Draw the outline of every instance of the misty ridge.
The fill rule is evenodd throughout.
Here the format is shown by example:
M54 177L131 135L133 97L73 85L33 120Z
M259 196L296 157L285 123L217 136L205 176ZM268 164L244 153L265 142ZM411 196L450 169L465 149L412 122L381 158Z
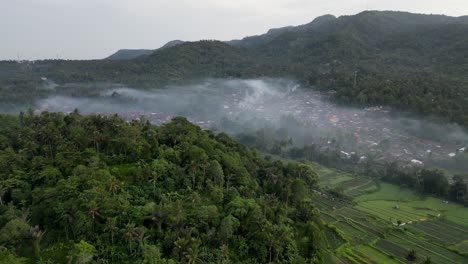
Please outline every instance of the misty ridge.
M128 121L143 118L155 124L160 124L168 121L175 116L184 116L194 123L219 132L226 132L237 137L242 136L257 135L265 141L287 141L290 146L302 146L314 144L331 149L368 156L373 155L378 159L403 161L437 159L453 159L468 143L468 134L459 126L455 124L442 125L413 118L403 117L390 109L379 106L364 108L356 108L339 106L330 101L328 94L305 88L291 80L283 79L207 79L199 83L183 86L168 86L163 88L141 90L120 85L106 84L94 84L93 87L101 87L90 97L79 97L60 95L54 95L36 102L35 106L36 112L49 111L70 112L77 108L81 113L98 113L104 115L118 114Z

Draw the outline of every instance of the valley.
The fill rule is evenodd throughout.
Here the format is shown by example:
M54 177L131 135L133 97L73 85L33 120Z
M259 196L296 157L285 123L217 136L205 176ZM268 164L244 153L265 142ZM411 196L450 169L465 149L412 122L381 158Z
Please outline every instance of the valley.
M310 15L305 1L277 1L252 8L258 2L220 1L174 1L145 1L138 3L80 1L66 8L56 1L33 5L9 1L13 11L0 16L8 49L0 49L7 60L0 58L0 264L58 263L221 264L287 263L296 264L428 264L468 264L468 16L454 16L394 11L365 11L352 15L344 3L326 5L340 8L336 16L327 11L305 24L270 29L263 34L241 38L240 29L251 33L262 23L278 22L287 16ZM22 58L20 47L34 54L33 60ZM66 50L74 60L61 59L59 52ZM423 3L419 10L437 6ZM103 51L108 55L88 57ZM468 7L459 1L460 11ZM67 18L53 21L65 14Z
M148 121L154 124L165 124L178 115L184 115L193 123L205 129L227 132L233 135L253 133L258 129L269 128L282 131L281 139L291 139L293 145L300 146L313 143L324 151L334 150L341 153L341 158L345 160L357 155L361 163L370 158L384 163L397 162L400 166L421 167L443 161L465 158L464 148L468 143L468 138L461 128L454 125L444 126L409 117L399 117L391 108L379 106L362 108L340 106L332 101L329 93L306 89L294 82L280 79L226 80L211 79L192 86L173 87L169 89L139 90L128 88L104 89L99 96L90 98L52 97L39 101L37 112L46 111L72 112L76 107L80 112L100 114L106 116L119 115L129 122L133 120ZM328 245L326 263L422 263L428 259L435 263L464 263L468 261L468 208L443 198L419 194L405 187L382 182L378 179L356 173L345 172L307 161L319 176L319 188L315 190L312 199L327 227L325 231ZM408 262L407 256L412 249L416 252L417 262ZM343 197L334 196L329 190L342 189Z
M364 160L369 158L382 162L397 162L403 165L414 166L432 165L443 166L456 172L464 171L456 166L446 165L454 163L462 164L468 157L465 151L468 144L468 136L461 127L453 124L443 125L401 114L387 107L379 106L360 108L341 106L333 102L329 93L316 91L312 88L305 88L292 81L280 79L225 80L221 79L210 79L190 86L170 87L162 89L142 90L127 88L103 88L98 97L82 97L52 96L36 102L36 112L49 111L71 112L77 108L80 112L107 115L118 114L128 121L144 119L154 124L164 123L179 115L188 117L192 122L204 128L227 132L233 135L250 132L267 127L284 130L281 140L292 140L293 145L300 146L313 143L322 149L333 149L341 153L344 159L358 155L358 159Z

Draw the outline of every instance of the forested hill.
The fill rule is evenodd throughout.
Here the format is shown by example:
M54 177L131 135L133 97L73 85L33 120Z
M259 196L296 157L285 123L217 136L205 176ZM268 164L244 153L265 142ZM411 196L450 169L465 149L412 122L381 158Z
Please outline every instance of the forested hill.
M345 16L337 18L330 16L321 17L308 24L292 28L287 28L280 34L270 40L272 33L247 38L235 44L253 50L273 65L287 65L287 75L292 76L310 85L316 85L320 88L336 91L336 99L348 104L365 105L383 104L433 117L439 120L450 121L468 125L468 80L464 72L468 71L468 17L457 18L444 16L415 14L399 12L364 12L353 16Z
M39 115L0 116L0 199L0 259L5 263L19 263L23 260L33 263L86 263L92 260L103 263L321 263L325 243L318 214L311 203L311 190L316 185L317 175L306 165L266 160L224 134L217 135L193 125L183 118L178 118L158 128L144 121L127 123L118 117L82 116L76 112L69 115L45 112Z
M118 61L101 60L91 61L42 61L13 67L6 62L0 63L0 69L7 68L12 74L0 76L0 99L12 103L11 87L19 88L19 92L40 84L39 76L47 76L59 83L104 81L128 84L138 88L155 87L210 77L226 78L230 77L247 78L268 76L293 78L308 86L335 92L335 99L346 104L361 105L388 105L398 109L414 112L438 121L455 122L468 126L468 78L465 73L468 69L468 17L452 17L436 15L424 15L399 12L388 12L366 11L353 16L334 17L329 15L320 17L305 25L274 29L263 35L228 42L210 41L188 42L157 50L149 55L130 60ZM32 93L24 92L26 97Z
M105 59L109 60L125 60L134 59L142 56L146 56L154 52L154 50L142 49L123 49L119 50Z
M150 55L156 51L157 50L145 49L123 49L119 50L113 54L105 58L107 60L128 60ZM181 44L185 42L184 41L178 40L174 40L167 43L158 49L162 49L176 46Z

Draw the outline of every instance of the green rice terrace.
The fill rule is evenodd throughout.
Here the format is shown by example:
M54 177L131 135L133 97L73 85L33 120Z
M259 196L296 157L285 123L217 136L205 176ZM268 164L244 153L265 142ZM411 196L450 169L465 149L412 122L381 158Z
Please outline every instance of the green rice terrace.
M326 168L315 164L314 166L320 177L320 184L323 190L330 189L341 190L346 197L342 199L322 191L317 191L314 197L315 203L320 210L328 228L326 233L329 245L327 263L456 263L468 263L468 208L433 197L421 196L408 189L389 184L376 182L368 178L357 176Z

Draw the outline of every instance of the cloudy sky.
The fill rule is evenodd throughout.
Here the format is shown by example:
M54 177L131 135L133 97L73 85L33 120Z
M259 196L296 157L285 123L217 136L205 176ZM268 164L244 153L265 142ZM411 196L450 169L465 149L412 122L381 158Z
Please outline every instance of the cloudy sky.
M103 58L121 48L141 48L154 49L171 40L178 39L187 40L212 39L228 40L266 32L269 28L308 23L316 17L324 14L343 15L355 14L364 10L398 10L422 13L444 14L454 16L468 15L468 0L0 0L0 60L21 58L26 59L60 58L65 59L88 59Z

